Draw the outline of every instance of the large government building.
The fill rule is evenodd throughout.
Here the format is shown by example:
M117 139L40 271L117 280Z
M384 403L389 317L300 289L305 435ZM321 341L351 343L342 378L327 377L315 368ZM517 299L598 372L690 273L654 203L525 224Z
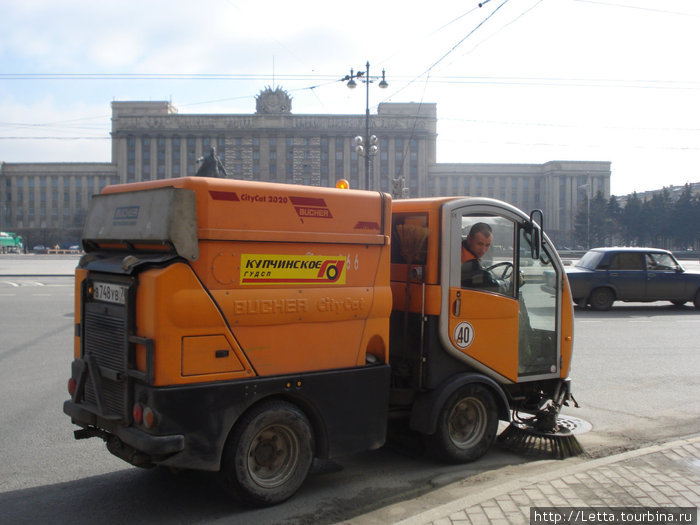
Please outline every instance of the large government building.
M369 188L391 193L394 198L455 195L487 196L507 201L525 210L539 208L544 211L546 229L557 245L572 243L574 218L580 202L600 191L606 199L610 197L610 162L554 161L543 164L500 164L436 163L437 115L436 104L418 103L382 103L369 119L364 115L296 115L291 112L291 99L284 90L267 88L256 97L256 112L251 114L181 114L168 102L112 102L112 160L107 163L0 163L0 230L16 232L24 236L27 246L78 242L91 196L109 184L196 175L198 160L211 154L213 148L230 178L332 187L338 179L348 179L352 188ZM357 136L362 136L363 148L358 152ZM367 129L376 140L368 140Z

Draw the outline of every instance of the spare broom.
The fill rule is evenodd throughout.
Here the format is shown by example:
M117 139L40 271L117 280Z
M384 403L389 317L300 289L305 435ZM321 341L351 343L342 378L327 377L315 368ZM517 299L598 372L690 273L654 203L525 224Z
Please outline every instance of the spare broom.
M407 343L408 317L410 302L410 282L412 266L419 258L424 250L424 245L429 233L429 229L421 225L415 224L401 224L396 227L400 243L400 250L402 257L407 262L406 271L405 296L404 318L403 337L405 346ZM423 377L421 372L418 377ZM421 357L421 367L422 365L422 355Z
M409 310L411 301L410 288L412 266L420 260L425 250L426 240L429 234L429 229L419 224L398 224L396 228L401 256L406 263L405 292L405 300L402 332L404 351L404 355L409 355L408 346ZM401 426L399 432L390 432L389 443L397 452L413 457L422 453L422 441L416 433L408 429L408 424L405 428ZM422 382L423 370L423 339L421 334L420 352L418 360L418 370L417 374L419 386ZM394 425L401 424L397 421L392 421Z

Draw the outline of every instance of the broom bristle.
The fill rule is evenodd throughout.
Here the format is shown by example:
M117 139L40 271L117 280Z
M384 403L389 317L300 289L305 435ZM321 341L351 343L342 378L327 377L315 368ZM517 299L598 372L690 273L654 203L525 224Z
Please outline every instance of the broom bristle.
M583 454L583 449L573 433L567 429L561 429L556 432L542 432L523 424L512 423L499 435L497 440L500 446L509 450L529 456L544 458L564 459Z
M401 255L407 263L411 264L416 260L423 250L424 243L429 233L429 229L422 226L409 224L397 225L397 231L400 241Z

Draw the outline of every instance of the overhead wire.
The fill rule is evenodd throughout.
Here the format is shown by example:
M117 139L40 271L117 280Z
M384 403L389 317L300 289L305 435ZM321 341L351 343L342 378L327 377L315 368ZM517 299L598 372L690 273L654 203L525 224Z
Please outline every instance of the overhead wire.
M417 78L425 75L425 83L421 94L421 98L413 120L413 124L407 146L403 148L401 161L398 175L401 181L403 168L405 163L405 159L410 149L410 144L415 132L422 107L425 95L430 78L430 74L434 67L444 60L448 56L487 21L510 0L504 0L501 4L464 37L451 48L448 52L443 55L425 71L420 75ZM482 7L491 0L486 0L478 4L479 9ZM416 80L414 79L401 89L404 89ZM462 17L459 17L442 27L446 27L456 20ZM473 8L469 13L473 12L477 8ZM402 90L398 90L395 94Z
M498 6L465 35L420 74L410 78L401 88L393 92L385 100L392 98L424 76L426 80L421 97L422 104L428 84L447 83L475 83L501 85L532 85L560 87L583 87L691 90L700 89L700 83L694 82L646 80L554 78L440 76L433 75L434 69L457 49L503 7L510 1L504 0ZM195 80L257 81L270 79L270 75L262 74L221 74L209 73L187 74L159 73L86 73L0 73L0 80ZM328 81L287 91L291 93L309 91L318 99L317 89L326 86L337 83L339 79L330 75L306 74L292 74L282 75L274 74L275 80L302 81L311 79ZM663 12L671 14L689 15L681 12L647 8L597 0L571 0L575 1L614 7L620 7ZM251 98L247 95L204 101L187 103L178 105L185 107ZM477 6L451 19L431 33L438 33L475 11ZM24 124L20 123L0 123L0 126L35 127L48 127L51 123ZM540 0L499 30L504 30L527 14L544 0ZM492 0L479 3L480 8ZM69 129L89 129L87 128L73 127Z
M503 2L462 38L425 70L420 74L406 84L400 89L394 92L392 96L397 94L407 88L416 81L431 71L446 58L451 54L465 41L481 27L501 9L505 5L510 1L508 0L503 0Z
M508 27L513 24L532 11L536 7L545 0L538 0L538 2L534 4L528 9L506 24L498 30L478 43L468 51L461 56L464 56L473 52L480 46Z
M637 10L668 14L679 15L684 16L699 17L700 15L686 12L672 11L666 9L652 8L618 3L616 2L608 2L601 0L571 0L576 2L594 4L613 7L624 8Z

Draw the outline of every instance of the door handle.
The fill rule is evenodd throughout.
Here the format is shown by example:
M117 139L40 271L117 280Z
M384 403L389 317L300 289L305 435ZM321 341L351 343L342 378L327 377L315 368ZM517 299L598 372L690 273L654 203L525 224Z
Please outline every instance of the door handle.
M453 314L455 317L459 317L461 312L461 292L458 291L456 294L456 299L454 303L453 304Z

